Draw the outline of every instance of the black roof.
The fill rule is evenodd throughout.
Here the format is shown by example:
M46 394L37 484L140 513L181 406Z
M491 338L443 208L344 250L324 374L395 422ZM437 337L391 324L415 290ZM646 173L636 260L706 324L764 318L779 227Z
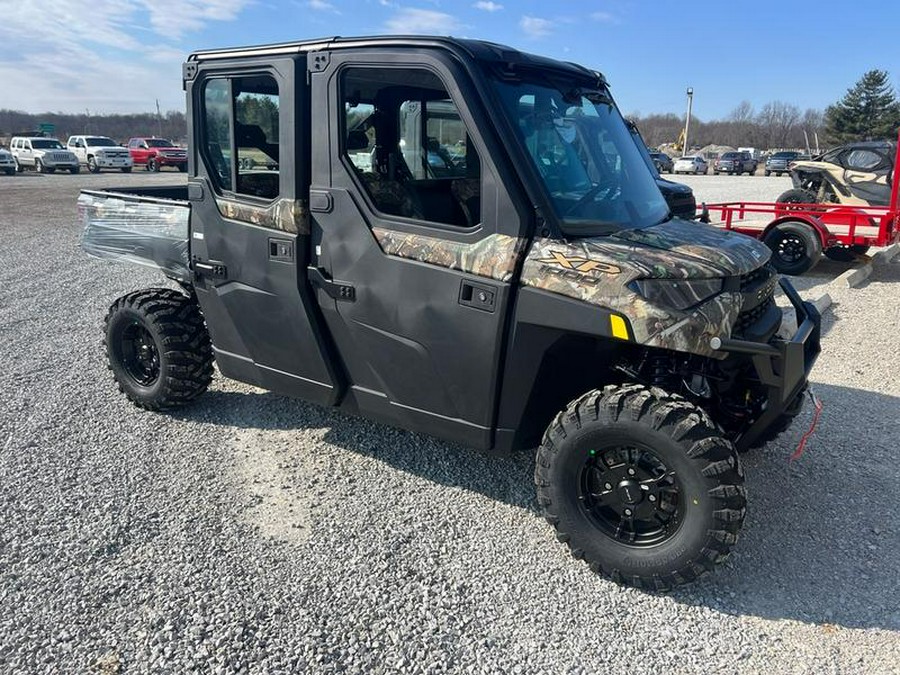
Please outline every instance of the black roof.
M406 35L343 37L337 36L275 44L195 51L188 57L188 61L198 61L272 55L281 55L328 50L373 47L420 48L435 48L464 53L470 58L487 62L505 63L563 71L578 77L598 78L605 82L602 74L574 63L561 61L517 50L508 46L487 41L436 36Z

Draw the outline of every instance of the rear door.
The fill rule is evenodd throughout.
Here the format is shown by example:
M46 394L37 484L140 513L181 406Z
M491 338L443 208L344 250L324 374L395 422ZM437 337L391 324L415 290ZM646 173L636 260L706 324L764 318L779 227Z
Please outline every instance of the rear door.
M218 367L225 375L281 393L328 405L335 403L341 391L320 326L319 312L306 282L310 243L308 219L308 171L301 139L308 136L307 96L305 87L295 90L295 62L287 57L282 60L222 62L200 67L191 88L189 119L193 120L189 146L192 152L189 196L192 206L190 251L194 272L198 274L197 295L211 332Z
M311 207L314 250L311 273L327 325L341 355L349 387L343 407L412 429L482 448L491 448L503 340L527 215L517 212L509 191L496 158L503 152L477 130L488 122L468 104L479 105L470 83L432 51L340 50L322 59L328 65L312 72L312 128L320 131L313 147Z

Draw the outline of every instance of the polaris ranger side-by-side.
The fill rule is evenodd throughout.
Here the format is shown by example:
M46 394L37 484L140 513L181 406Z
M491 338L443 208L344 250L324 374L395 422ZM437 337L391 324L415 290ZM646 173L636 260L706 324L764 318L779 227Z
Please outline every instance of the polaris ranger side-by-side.
M784 281L780 283L800 319L797 334L782 340L769 249L748 237L673 218L598 72L482 42L441 38L389 37L327 40L194 53L184 65L189 131L189 177L187 187L83 192L78 204L85 227L82 246L93 254L156 266L184 290L142 289L116 300L105 319L108 360L119 387L137 405L157 411L187 403L207 390L215 362L224 377L485 450L537 449L535 476L539 505L574 555L620 583L661 590L696 578L724 559L736 542L746 509L739 452L761 444L787 428L803 404L807 378L819 351L819 314Z

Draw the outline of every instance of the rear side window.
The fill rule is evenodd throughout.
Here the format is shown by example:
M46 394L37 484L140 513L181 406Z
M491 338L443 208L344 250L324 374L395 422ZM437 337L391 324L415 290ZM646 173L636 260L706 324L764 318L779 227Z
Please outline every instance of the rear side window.
M202 155L210 177L220 191L272 200L279 195L279 93L275 79L266 74L236 78L211 79L205 84L203 92L203 134Z

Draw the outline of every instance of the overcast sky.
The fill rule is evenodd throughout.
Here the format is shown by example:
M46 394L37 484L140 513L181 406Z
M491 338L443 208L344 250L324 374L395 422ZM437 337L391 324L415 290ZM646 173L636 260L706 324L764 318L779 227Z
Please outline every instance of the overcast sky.
M184 110L180 64L191 50L303 39L339 34L345 36L387 33L428 33L485 39L565 60L575 61L606 73L620 107L627 113L684 112L686 86L695 88L694 114L703 119L723 118L745 98L758 109L767 102L780 99L803 108L823 108L837 99L869 68L889 69L895 87L900 81L900 3L820 0L816 3L762 0L750 2L708 1L687 2L623 0L599 2L410 0L0 0L0 107L38 113L48 111L105 113L152 111L158 98L163 110Z

